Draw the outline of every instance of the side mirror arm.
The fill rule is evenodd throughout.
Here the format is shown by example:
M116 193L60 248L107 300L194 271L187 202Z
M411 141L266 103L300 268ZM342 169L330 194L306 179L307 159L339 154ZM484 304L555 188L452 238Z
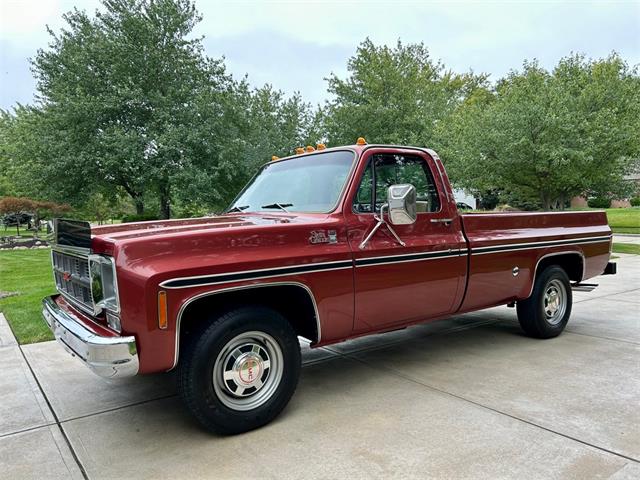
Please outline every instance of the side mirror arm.
M367 235L359 245L359 249L362 250L364 249L366 245L381 226L385 225L399 244L404 247L406 245L392 228L384 219L384 212L385 208L388 208L388 204L386 203L381 206L380 213L379 217L374 214L374 219L377 220L377 224L373 228Z

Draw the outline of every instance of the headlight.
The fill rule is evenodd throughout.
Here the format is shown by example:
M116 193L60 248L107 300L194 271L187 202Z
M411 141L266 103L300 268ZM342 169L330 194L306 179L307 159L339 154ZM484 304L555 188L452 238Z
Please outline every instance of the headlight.
M91 290L95 313L96 314L105 309L113 313L119 313L119 307L117 283L114 260L110 257L99 255L89 255L89 263Z

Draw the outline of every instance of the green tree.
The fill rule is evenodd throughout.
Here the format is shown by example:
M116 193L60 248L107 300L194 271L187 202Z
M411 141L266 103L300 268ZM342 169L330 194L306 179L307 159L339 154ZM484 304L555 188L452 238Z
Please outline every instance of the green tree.
M498 83L493 92L478 92L461 105L439 128L449 133L443 143L443 156L448 159L448 167L456 184L475 192L500 190L503 198L516 198L521 203L531 201L545 209L563 209L570 197L590 191L624 194L626 188L623 178L640 154L637 133L640 126L640 94L637 71L631 69L615 54L604 60L588 61L581 54L563 58L552 72L545 71L537 62L525 62L521 72L513 71Z
M222 124L226 126L225 131L227 138L224 144L220 145L217 162L199 164L195 163L181 171L177 180L180 186L176 195L180 212L187 215L202 213L213 210L218 211L226 207L263 164L271 160L272 154L281 157L293 154L296 146L313 144L320 139L319 112L303 101L299 93L286 97L282 91L276 90L270 85L255 89L250 88L246 80L233 84L233 93L223 113Z
M437 124L474 90L486 82L486 76L471 73L459 75L445 69L444 65L431 59L427 49L423 43L404 45L399 40L395 48L375 45L368 38L358 46L356 54L348 60L349 77L343 80L332 74L328 79L328 90L335 98L327 104L325 122L328 139L331 144L352 144L361 135L369 141L379 143L421 145L433 145L438 142L436 128Z
M7 112L0 110L0 197L15 195L16 193L14 183L9 168L11 163L10 158L11 154L9 145L10 131L13 121L13 117Z
M80 162L74 152L66 149L67 143L62 137L67 131L58 127L47 113L47 107L39 107L17 105L12 113L2 112L1 118L0 169L0 184L2 176L8 180L9 193L13 195L80 205L87 199L95 185L95 179L78 166Z
M254 90L250 93L247 111L247 115L243 137L247 144L247 158L249 164L257 167L274 155L281 157L293 154L296 147L318 143L321 135L317 128L316 118L319 113L297 93L288 98L281 91L275 90L270 84L263 87Z
M65 15L67 27L58 33L51 32L52 40L48 49L39 51L32 65L38 84L41 114L46 117L45 125L59 134L39 158L41 166L54 159L55 168L71 167L90 183L102 186L102 190L123 190L131 197L139 214L144 210L144 200L150 196L157 199L161 216L168 219L174 190L185 172L196 172L212 181L222 178L237 166L234 162L224 162L222 153L226 148L229 117L224 114L233 92L233 84L221 61L212 60L204 56L201 39L192 37L192 31L200 18L190 0L103 0L104 11L92 18L78 9ZM66 184L77 189L86 187L71 175ZM60 159L73 159L73 166Z

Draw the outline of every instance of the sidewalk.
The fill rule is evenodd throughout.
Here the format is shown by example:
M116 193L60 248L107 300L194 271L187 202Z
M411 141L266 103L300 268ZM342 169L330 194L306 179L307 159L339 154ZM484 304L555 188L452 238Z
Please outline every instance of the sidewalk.
M298 390L283 414L270 425L242 436L222 437L207 434L189 417L176 395L172 374L108 380L95 376L53 341L18 347L0 314L0 478L353 478L612 478L618 480L640 477L640 256L619 254L618 275L593 279L601 285L592 293L575 292L574 313L565 333L556 339L544 341L527 338L519 330L513 309L501 307L316 350L303 349L304 366Z
M617 243L625 243L640 244L640 235L634 234L614 234L613 237L613 241Z
M22 349L17 345L4 316L0 313L0 410L0 478L82 478L82 474L62 428L58 423L30 368L23 355Z

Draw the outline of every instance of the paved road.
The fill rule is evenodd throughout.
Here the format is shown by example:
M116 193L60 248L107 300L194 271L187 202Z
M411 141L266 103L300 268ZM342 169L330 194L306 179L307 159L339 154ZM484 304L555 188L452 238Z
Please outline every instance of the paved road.
M305 349L301 383L291 403L277 420L263 429L236 437L216 437L203 432L187 414L176 397L173 376L159 375L112 381L94 376L52 341L18 348L0 314L0 478L305 478L599 478L628 479L640 477L640 257L620 255L618 276L597 279L601 286L592 293L577 293L573 316L566 332L555 340L531 340L520 333L513 310L503 307L312 351Z
M614 239L614 242L623 243L625 243L640 244L640 235L636 234L615 234L613 235Z

